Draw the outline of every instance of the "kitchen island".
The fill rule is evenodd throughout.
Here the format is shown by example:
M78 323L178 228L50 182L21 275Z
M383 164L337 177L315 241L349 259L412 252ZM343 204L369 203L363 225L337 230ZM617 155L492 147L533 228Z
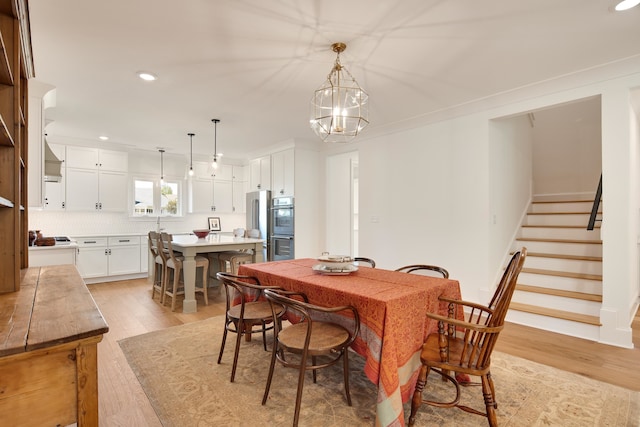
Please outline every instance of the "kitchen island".
M204 254L228 251L249 250L253 252L252 263L264 261L262 254L264 239L237 237L224 234L210 234L204 238L199 238L194 235L172 235L172 245L174 249L181 252L184 257L183 266L185 295L183 305L183 313L193 313L197 311L197 303L195 297L196 265L195 258L196 254Z
M74 265L60 265L22 269L20 291L0 295L0 410L3 425L11 426L36 425L59 425L98 426L98 390L97 345L108 330L108 326Z

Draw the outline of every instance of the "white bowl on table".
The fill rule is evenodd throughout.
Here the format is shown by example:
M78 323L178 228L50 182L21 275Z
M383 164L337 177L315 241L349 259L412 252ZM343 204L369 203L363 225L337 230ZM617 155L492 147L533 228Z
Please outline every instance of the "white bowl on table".
M352 257L345 255L324 255L318 258L318 260L327 270L343 270L347 268L352 265L354 261Z

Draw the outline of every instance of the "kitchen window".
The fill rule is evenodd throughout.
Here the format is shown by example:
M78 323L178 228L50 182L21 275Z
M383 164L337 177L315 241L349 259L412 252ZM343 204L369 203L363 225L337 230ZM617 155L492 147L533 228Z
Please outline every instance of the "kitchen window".
M133 195L134 195L132 216L182 216L182 183L178 180L167 180L147 179L133 178Z

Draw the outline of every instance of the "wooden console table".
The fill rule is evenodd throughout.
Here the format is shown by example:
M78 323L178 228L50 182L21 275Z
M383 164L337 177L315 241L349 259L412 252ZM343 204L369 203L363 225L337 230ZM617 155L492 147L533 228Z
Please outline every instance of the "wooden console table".
M97 345L108 330L108 326L74 265L61 265L25 269L21 271L21 285L19 291L0 295L0 412L4 425L36 426L47 425L67 426L75 423L79 426L98 426L98 394Z

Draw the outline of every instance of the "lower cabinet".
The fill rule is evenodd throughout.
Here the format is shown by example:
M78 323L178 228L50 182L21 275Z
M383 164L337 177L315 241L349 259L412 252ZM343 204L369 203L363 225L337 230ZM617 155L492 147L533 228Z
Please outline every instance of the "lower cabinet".
M118 276L145 273L141 269L141 240L140 236L110 236L108 237L81 237L77 238L78 252L76 261L77 267L83 279L100 278L108 278L112 276Z

